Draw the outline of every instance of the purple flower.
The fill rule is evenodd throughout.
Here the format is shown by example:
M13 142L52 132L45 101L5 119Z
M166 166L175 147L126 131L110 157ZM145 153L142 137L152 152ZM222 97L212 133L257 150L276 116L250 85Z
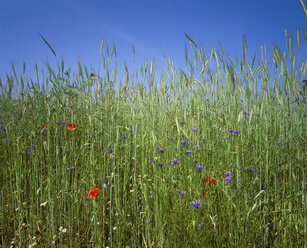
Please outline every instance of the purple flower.
M132 134L133 132L133 130L129 130L129 133Z
M167 133L170 131L167 129L164 131Z
M66 149L68 150L65 150L65 152L70 152L70 149Z
M232 173L231 172L227 172L223 174L227 177L228 177L232 175Z
M182 140L180 143L184 145L188 143L187 141Z
M284 145L284 143L280 141L276 142L276 145Z
M166 165L163 163L158 163L158 166L162 167Z
M30 156L32 154L30 152L26 152L25 154L26 156Z
M61 121L60 124L67 124L67 121Z
M148 221L149 224L153 222L152 218L151 220L150 218Z
M245 118L247 118L248 115L251 115L247 112L243 112Z
M157 145L156 150L160 150L160 147L158 146Z
M228 132L231 133L235 130L232 129L228 129Z
M202 203L202 201L200 200L195 199L195 200L191 202L191 205L195 208L197 208L201 207Z
M108 150L109 152L113 152L114 150L114 148L109 148Z
M6 142L10 142L12 140L10 139L6 139Z
M247 168L247 170L250 170L248 171L253 172L257 171L253 168Z
M190 150L184 150L184 153L187 154L191 154L193 152Z
M209 127L212 129L213 129L217 128L214 126Z
M126 140L124 139L128 138L128 136L124 136L123 135L122 140Z
M180 193L179 191L179 196L183 198L184 196L185 198L186 192L187 191L181 191Z
M195 132L199 131L198 130L198 128L194 127L192 127L192 131Z
M174 158L171 162L172 164L176 164L180 162L180 161L176 159L178 158Z
M198 223L199 230L202 230L204 227L204 223L202 221L199 225Z
M172 138L168 138L169 141L174 141L174 139Z
M159 152L161 153L165 153L165 150L164 149L160 149Z
M154 163L157 161L152 159L151 162Z
M196 167L197 170L203 170L204 168L204 166L198 165Z
M90 135L95 135L95 132L90 132Z
M196 150L198 150L202 147L198 146L195 146L194 149Z
M254 201L254 199L255 198L251 197L248 199Z
M70 170L74 169L74 166L70 166L72 167L68 167L67 170Z
M240 133L240 130L233 130L233 133L237 134Z
M232 178L231 178L228 176L223 179L228 182L232 181Z
M103 187L106 188L109 186L109 181L107 184L103 184Z

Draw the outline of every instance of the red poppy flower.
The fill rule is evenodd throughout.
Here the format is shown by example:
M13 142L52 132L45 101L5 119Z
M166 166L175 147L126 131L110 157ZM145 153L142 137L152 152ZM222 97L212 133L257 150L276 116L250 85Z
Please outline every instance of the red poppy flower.
M206 178L205 181L206 183L215 184L216 185L217 184L217 180L213 178L210 176Z
M47 127L47 125L42 125L42 129L46 129Z
M206 177L205 181L206 183L210 182L212 177L210 176L208 177Z
M93 197L97 197L97 196L100 191L98 188L93 188L89 191L88 195L91 200Z
M73 123L67 123L69 127L68 126L68 130L75 130L77 126Z
M217 184L217 180L216 179L212 179L210 182L211 184L215 184L216 185Z

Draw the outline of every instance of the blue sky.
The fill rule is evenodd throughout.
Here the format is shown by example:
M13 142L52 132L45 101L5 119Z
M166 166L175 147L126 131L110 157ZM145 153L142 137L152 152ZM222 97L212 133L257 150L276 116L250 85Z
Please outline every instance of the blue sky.
M253 55L257 53L256 62L261 60L260 45L266 44L270 55L272 44L276 44L283 50L287 50L285 35L285 29L294 39L294 51L297 52L296 43L296 28L306 31L307 23L304 13L298 0L197 0L166 0L142 1L130 0L119 1L113 0L55 0L51 1L43 0L12 0L0 2L0 75L2 82L6 82L6 74L12 75L11 62L13 62L18 75L22 73L22 62L27 62L26 74L33 77L34 73L34 65L37 64L40 70L45 68L44 64L48 55L50 63L54 65L64 59L66 68L71 67L76 70L78 58L87 66L92 66L97 72L99 61L99 51L102 38L111 47L114 41L117 50L118 64L119 69L123 71L123 62L127 62L128 68L133 68L132 57L132 45L135 45L135 59L134 68L138 68L146 60L154 59L158 68L165 65L163 55L169 56L174 59L175 68L185 68L184 55L186 45L190 48L189 42L183 34L187 33L199 45L204 45L205 52L221 43L225 52L234 59L235 55L242 56L242 35L246 34L248 46L248 59L251 63ZM306 43L301 32L301 41L300 64L307 56L307 48ZM42 34L51 45L57 54L56 59L37 33Z

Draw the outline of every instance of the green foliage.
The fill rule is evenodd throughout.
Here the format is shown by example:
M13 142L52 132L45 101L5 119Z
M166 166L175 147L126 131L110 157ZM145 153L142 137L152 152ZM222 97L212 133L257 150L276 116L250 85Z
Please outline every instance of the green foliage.
M288 38L291 69L287 68L286 53L273 46L274 77L269 74L266 47L261 47L262 62L256 66L255 57L248 63L246 38L243 36L243 60L235 63L220 46L220 51L210 50L210 56L206 59L203 46L198 48L193 40L186 35L191 45L195 66L201 65L201 74L196 76L186 48L185 58L191 69L187 75L182 69L177 73L173 61L165 59L166 65L158 82L155 77L155 64L146 62L139 70L141 82L136 80L135 73L124 63L125 85L120 87L116 81L117 63L113 68L113 82L109 78L109 62L116 53L114 44L110 53L107 45L107 56L103 58L104 72L102 76L78 62L78 71L75 75L70 68L65 71L63 60L56 73L46 61L47 75L40 81L37 65L35 69L35 81L22 76L19 81L13 66L13 76L8 76L6 86L0 82L1 91L0 170L1 193L0 210L0 246L7 247L13 244L17 247L27 247L35 242L38 247L98 247L303 247L306 230L305 215L306 200L303 193L306 189L305 163L306 157L306 126L304 120L306 113L306 85L301 78L307 78L306 67L303 62L295 72L295 55L292 50L292 39ZM101 190L97 197L90 199L87 192L95 186ZM197 209L189 204L195 199L202 199L203 205ZM77 125L76 130L70 131L62 121L72 122ZM210 175L218 181L215 186L204 181ZM224 179L226 171L232 172L232 181L227 183ZM228 129L239 129L240 133L235 136ZM177 192L185 190L187 195L182 199ZM205 166L204 170L195 170L196 165ZM22 86L16 93L14 87L17 83ZM179 160L179 164L170 163L175 157ZM214 59L217 69L210 68ZM191 154L185 154L182 150L192 150ZM164 149L165 153L158 152L157 147ZM165 163L165 167L159 167L157 163ZM189 141L186 145L181 144L182 140ZM103 56L103 40L100 51ZM109 182L109 187L102 187Z

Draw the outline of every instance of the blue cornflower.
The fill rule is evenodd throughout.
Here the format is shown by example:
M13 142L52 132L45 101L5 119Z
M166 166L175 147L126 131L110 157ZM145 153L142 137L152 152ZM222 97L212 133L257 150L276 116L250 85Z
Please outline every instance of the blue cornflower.
M187 154L191 154L193 152L190 150L184 150L184 153Z
M32 154L30 152L26 152L25 154L26 156L30 156Z
M194 127L192 127L192 131L195 132L199 131L198 130L198 128Z
M114 148L109 148L108 150L109 152L113 152L114 150Z
M247 118L248 115L251 115L247 112L243 112L245 118Z
M167 129L164 131L167 133L170 131Z
M151 162L154 163L157 161L152 159Z
M160 150L160 147L158 146L157 145L156 150Z
M249 170L251 172L255 172L257 170L253 168L247 168L247 170Z
M232 173L231 172L227 172L223 174L227 177L228 177L232 175Z
M159 149L160 154L161 153L165 153L165 150L163 149Z
M228 176L223 179L228 182L232 181L232 178L231 178Z
M72 167L68 167L67 170L70 170L74 169L74 166L70 166Z
M194 149L196 150L198 150L202 147L198 146L195 146Z
M106 188L109 186L109 181L107 184L103 184L103 187Z
M199 225L198 223L199 230L202 230L204 227L204 223L202 221Z
M10 139L6 139L6 142L10 142L12 140Z
M184 145L188 143L188 141L181 140L183 141L179 142Z
M228 132L231 133L235 130L232 129L228 129Z
M191 205L195 208L197 208L201 207L202 203L202 201L200 200L195 199L195 200L191 202Z
M174 141L174 139L172 138L168 138L169 141Z
M276 145L284 145L284 143L280 141L276 142Z
M123 135L122 140L126 140L124 139L128 138L128 136L124 136Z
M70 152L70 149L66 149L65 152Z
M174 158L171 162L171 163L176 164L180 162L180 161L176 159L178 158Z
M95 135L95 132L90 132L90 135Z
M179 191L179 196L183 198L184 196L185 198L186 192L187 191L181 191L180 193Z
M60 124L67 124L67 121L61 121Z
M196 169L201 170L205 169L204 168L204 166L198 165L197 164Z
M162 167L166 165L163 163L158 163L158 166Z

